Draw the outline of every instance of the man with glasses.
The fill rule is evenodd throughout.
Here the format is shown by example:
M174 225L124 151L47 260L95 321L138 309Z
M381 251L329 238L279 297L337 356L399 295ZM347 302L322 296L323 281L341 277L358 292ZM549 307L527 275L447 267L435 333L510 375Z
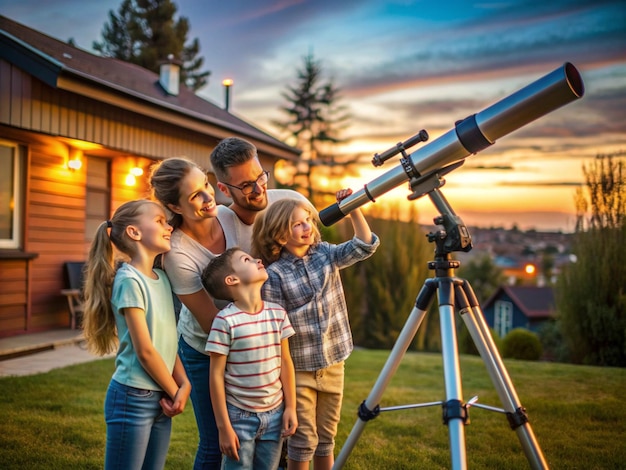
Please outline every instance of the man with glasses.
M221 140L210 155L211 164L218 181L217 185L221 192L233 201L229 207L230 211L225 211L218 218L225 233L234 233L240 249L249 253L251 248L252 225L257 215L269 205L278 200L286 198L292 198L306 200L304 196L294 190L274 189L266 189L270 173L263 169L258 158L256 146L245 140L234 136Z

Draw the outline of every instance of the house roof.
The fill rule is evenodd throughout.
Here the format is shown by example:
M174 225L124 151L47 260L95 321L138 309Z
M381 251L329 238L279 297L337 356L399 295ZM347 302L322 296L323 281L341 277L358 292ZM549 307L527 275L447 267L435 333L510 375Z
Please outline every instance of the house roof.
M258 139L292 156L298 156L300 151L284 143L196 94L181 84L178 96L169 95L159 84L159 75L137 65L120 60L96 55L29 28L6 17L0 15L0 57L14 64L51 86L86 95L86 89L76 84L86 82L133 100L139 100L149 105L163 108L169 112L222 127L233 132Z
M485 309L501 297L503 293L509 296L526 317L531 318L544 318L552 316L555 311L555 302L553 289L549 287L527 286L501 286L485 303Z

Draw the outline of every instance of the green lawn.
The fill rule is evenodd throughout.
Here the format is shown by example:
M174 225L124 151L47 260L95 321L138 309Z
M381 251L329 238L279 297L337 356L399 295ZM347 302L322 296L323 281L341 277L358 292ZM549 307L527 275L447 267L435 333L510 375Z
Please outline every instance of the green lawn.
M104 393L113 368L113 359L105 359L28 377L0 378L0 469L97 469L102 467L105 435L102 412ZM626 460L626 412L622 404L626 382L626 369L592 367L506 360L505 364L522 404L527 409L533 431L550 467L556 469L622 469ZM385 412L367 424L345 464L344 469L443 469L451 467L447 428L442 422L440 406ZM471 422L465 429L468 467L472 469L524 469L529 467L516 433L511 430L503 414L472 407ZM403 359L381 400L381 407L438 401L444 399L442 361L440 354L409 353ZM340 449L355 423L357 406L367 397L388 355L387 351L356 350L347 362L345 399L336 452ZM175 419L167 469L191 469L197 440L192 408ZM477 395L481 404L502 407L480 357L461 356L464 399Z

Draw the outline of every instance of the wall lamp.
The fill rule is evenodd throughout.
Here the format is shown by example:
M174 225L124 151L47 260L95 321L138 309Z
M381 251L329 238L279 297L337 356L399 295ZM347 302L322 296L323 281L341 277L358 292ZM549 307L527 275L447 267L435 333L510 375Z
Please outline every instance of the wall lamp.
M70 148L68 155L67 168L71 171L76 171L81 169L82 165L82 151L78 149L74 148Z
M134 186L136 183L136 178L142 176L143 174L143 169L139 167L134 167L130 169L129 173L126 177L125 182L127 186Z
M80 169L82 166L82 161L79 159L72 159L67 161L67 166L71 171L81 170Z

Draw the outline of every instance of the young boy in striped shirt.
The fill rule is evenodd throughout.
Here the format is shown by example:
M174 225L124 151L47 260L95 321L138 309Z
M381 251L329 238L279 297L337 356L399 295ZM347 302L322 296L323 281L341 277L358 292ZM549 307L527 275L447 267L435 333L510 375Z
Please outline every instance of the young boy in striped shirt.
M295 333L284 308L276 304L262 301L261 288L268 276L262 262L238 248L231 248L210 261L202 274L203 285L213 298L225 299L233 301L217 314L208 337L206 350L210 355L210 387L211 399L219 432L220 449L223 454L223 469L239 468L254 469L275 469L278 465L284 438L293 434L297 427L295 379L294 365L290 356L288 338Z

